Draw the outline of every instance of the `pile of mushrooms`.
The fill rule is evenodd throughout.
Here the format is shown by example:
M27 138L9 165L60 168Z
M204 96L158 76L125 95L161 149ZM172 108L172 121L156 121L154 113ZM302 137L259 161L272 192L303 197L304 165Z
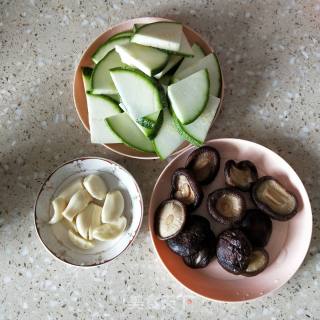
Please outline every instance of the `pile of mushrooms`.
M224 168L225 187L214 190L207 196L207 210L213 222L225 225L226 229L216 237L210 227L210 222L201 215L192 214L200 205L204 197L203 187L210 188L210 183L214 181L220 169L220 154L214 147L204 146L192 151L188 157L184 168L179 168L172 174L171 189L171 197L160 204L156 211L154 229L159 239L165 240L169 248L176 254L182 257L185 264L193 268L202 268L207 266L215 255L219 264L227 271L237 275L254 276L260 273L268 266L269 256L265 248L271 236L272 230L272 220L285 221L292 218L297 212L298 203L295 195L290 192L276 179L270 176L259 177L257 168L251 161L247 160L237 162L233 160L226 161ZM250 193L254 207L250 209L244 193Z

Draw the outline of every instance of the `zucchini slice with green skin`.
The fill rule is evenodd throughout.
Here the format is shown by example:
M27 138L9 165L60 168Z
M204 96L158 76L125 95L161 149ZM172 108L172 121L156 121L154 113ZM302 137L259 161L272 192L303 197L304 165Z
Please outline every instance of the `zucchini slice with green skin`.
M149 129L153 129L155 125L159 115L161 111L160 109L160 111L156 111L156 112L151 114L144 117L138 118L134 120L140 125L144 127Z
M175 115L173 113L173 119L177 130L184 139L188 141L192 144L196 146L200 146L204 144L206 137L219 107L220 99L214 96L210 95L207 105L205 109L201 114L195 121L188 125L182 125Z
M137 30L145 24L134 24L133 29L133 33L136 33Z
M156 113L157 117L157 118L153 127L154 128L148 128L144 126L143 126L136 122L136 124L140 130L144 133L144 135L150 139L151 139L155 138L162 124L163 120L163 112L162 110ZM119 105L123 111L127 112L127 110L126 106L122 103L119 104ZM131 119L135 121L135 119L132 119L132 116ZM129 112L128 115L130 116Z
M181 145L184 140L182 136L178 132L175 127L173 120L170 113L168 109L163 109L163 122L161 127L156 137L152 140L154 147L154 149L159 157L163 160L165 159Z
M116 101L118 103L122 102L121 101L120 96L117 92L116 94L110 94L109 97Z
M91 89L94 94L101 94L112 95L118 93L110 74L110 69L116 67L125 66L117 52L113 49L95 66L92 74L91 81Z
M210 84L210 94L220 98L221 90L221 82L222 84L220 67L216 56L212 53L211 53L190 66L177 74L175 74L173 78L173 82L176 82L187 77L196 72L205 68L209 71Z
M193 64L194 64L200 60L200 59L205 57L205 54L201 47L197 44L195 42L192 46L192 50L194 54L194 56L192 57L185 57L177 69L174 75L174 77L178 77L179 73L186 69Z
M105 121L111 129L121 140L125 144L129 146L140 151L147 152L154 152L153 146L151 142L142 132L131 118L126 112L119 114L106 118Z
M171 51L178 51L180 48L181 39L182 35L182 26L180 23L174 22L162 21L143 25L136 30L131 39L131 42L137 43L143 45Z
M194 54L190 45L184 33L182 33L181 42L180 48L176 51L161 49L162 50L171 54L174 55L189 57L193 57L194 55Z
M163 91L162 92L155 80L138 70L130 68L120 68L115 68L110 71L111 76L116 88L120 95L122 101L128 110L128 112L135 120L152 114L160 110L164 107L165 99Z
M128 36L121 36L109 39L106 43L102 44L96 51L93 55L92 58L93 62L96 64L98 64L110 51L114 49L116 45L119 45L130 42L131 36L132 35Z
M171 55L165 67L158 73L154 76L156 79L160 79L162 77L168 72L176 65L181 61L183 57L181 56L175 55Z
M205 68L180 81L168 87L168 94L171 105L174 112L177 117L181 123L185 125L191 123L196 120L198 116L202 113L206 106L208 101L210 89L210 83L208 71Z
M128 31L124 31L116 34L109 38L108 41L124 37L131 37L134 31L132 30L126 30Z
M149 47L134 43L127 43L122 45L117 45L115 48L117 52L120 56L123 63L136 68L140 70L149 76L152 76L160 72L167 65L169 58L168 54L155 48Z
M101 95L94 95L90 93L86 94L87 99L87 103L89 123L90 129L91 142L94 143L104 144L105 143L120 143L122 142L117 135L115 135L108 125L106 126L104 119L108 117L116 115L121 113L121 110L118 105L114 100L107 96Z
M82 76L85 92L87 92L91 90L91 77L93 70L92 68L88 67L83 67L81 68L82 72Z

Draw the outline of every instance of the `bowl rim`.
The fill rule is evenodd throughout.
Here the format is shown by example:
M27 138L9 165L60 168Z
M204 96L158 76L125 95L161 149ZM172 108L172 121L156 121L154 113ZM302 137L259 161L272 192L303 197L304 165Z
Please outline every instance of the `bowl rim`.
M296 175L298 179L301 183L303 188L303 192L305 193L307 202L306 202L308 214L310 221L310 229L308 232L307 247L304 255L297 265L296 269L294 272L287 280L261 296L249 297L243 300L238 300L234 301L230 300L215 299L206 294L200 293L195 291L179 280L175 276L169 269L164 262L158 252L154 239L154 235L152 231L153 227L153 220L151 217L151 206L150 206L153 195L158 184L169 167L174 161L184 153L188 151L197 147L191 145L185 150L172 159L163 169L155 183L154 187L151 194L148 210L148 224L149 232L153 246L157 256L161 263L173 279L189 291L198 296L214 302L223 303L236 304L249 302L257 300L270 295L281 288L295 275L302 265L305 260L307 254L309 250L312 238L313 230L313 218L312 209L309 196L307 191L304 185L299 176L289 163L281 156L274 151L263 145L250 140L235 138L219 138L207 140L205 144L217 141L231 141L241 141L246 143L250 143L259 147L261 147L274 154L282 159L286 162Z
M90 268L99 266L110 262L120 256L133 242L136 238L141 228L143 219L144 211L144 203L141 191L139 186L136 180L130 172L125 168L116 162L112 160L101 157L89 156L85 156L72 159L63 163L57 167L52 171L50 173L45 179L41 185L36 197L33 208L34 213L34 217L33 221L34 225L38 238L46 250L52 256L57 260L61 262L75 267L84 268ZM118 254L112 258L105 260L101 262L87 265L81 265L70 262L64 259L59 257L45 244L43 239L41 238L39 228L36 221L37 217L37 204L40 196L43 191L46 184L51 177L60 169L65 166L69 164L78 161L89 160L94 159L101 160L106 162L117 166L128 174L132 178L134 183L136 186L139 196L139 200L141 204L141 213L139 223L137 229L135 230L134 235L125 248Z
M77 76L80 71L81 73L81 67L84 65L80 65L87 54L87 52L104 34L122 26L123 24L132 23L140 23L145 20L152 19L156 20L153 22L162 21L175 21L177 20L161 17L155 17L145 16L126 20L119 23L115 24L108 28L97 36L85 49L81 55L79 59L74 72L73 81L73 98L74 106L76 110L78 117L86 131L90 134L90 130L84 121L80 114L79 109L77 102L76 91L77 91L76 86ZM101 144L106 148L115 153L129 158L145 160L156 160L160 159L160 157L151 153L144 152L145 155L132 155L127 152L123 152L116 149L111 146L114 144ZM219 64L221 76L221 89L219 106L215 116L212 121L211 126L212 126L218 117L221 112L222 107L224 100L224 91L225 87L222 67L218 56L216 56ZM205 40L201 34L190 27L184 23L181 23L184 28L193 33L205 43L211 53L215 53L214 48ZM186 145L174 151L169 157L174 157L180 154L189 148L191 145L187 140L181 145L186 144ZM128 145L127 148L132 149Z

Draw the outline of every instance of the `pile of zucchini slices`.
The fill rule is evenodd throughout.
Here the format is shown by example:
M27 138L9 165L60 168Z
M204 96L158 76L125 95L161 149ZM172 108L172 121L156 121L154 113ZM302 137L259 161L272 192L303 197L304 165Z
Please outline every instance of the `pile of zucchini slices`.
M135 25L133 29L114 35L105 43L96 50L92 57L95 67L82 67L82 72L87 101L91 139L92 143L110 144L117 143L123 143L132 148L149 153L156 153L161 159L165 159L177 149L185 140L197 146L201 146L204 142L213 120L219 107L221 91L221 74L218 60L213 53L206 55L197 43L190 45L185 35L181 24L174 22L158 22L144 25Z

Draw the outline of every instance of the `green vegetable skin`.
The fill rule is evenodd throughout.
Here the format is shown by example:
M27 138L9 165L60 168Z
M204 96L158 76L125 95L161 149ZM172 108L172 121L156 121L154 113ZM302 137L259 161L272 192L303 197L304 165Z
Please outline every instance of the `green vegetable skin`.
M115 134L121 139L123 143L131 147L140 151L149 152L154 152L153 146L149 139L145 136L135 123L129 116L126 112L122 113L105 119L105 120L108 125Z
M125 112L106 118L105 122L115 136L128 146L143 152L156 152L161 159L165 159L176 149L180 146L184 139L197 146L203 144L217 111L220 100L212 95L220 96L221 92L221 73L217 58L212 54L205 57L203 51L197 44L193 44L192 51L187 39L182 32L182 26L176 23L170 25L164 21L149 25L134 25L133 30L124 31L112 37L96 51L92 58L97 63L103 59L116 46L130 47L127 43L132 42L157 48L162 51L173 54L165 63L149 57L147 61L139 61L140 55L132 55L138 62L137 67L147 67L142 71L155 75L159 82L147 75L124 64L111 68L110 77L114 85L112 90L106 90L113 97L129 106L127 112L130 112L130 116ZM208 68L207 77L211 94L207 93L207 98L202 93L193 109L190 105L182 105L182 113L187 111L187 116L182 123L175 113L170 114L166 94L161 84L169 84L171 76L162 77L172 69L176 69L171 81L175 83L191 76L200 71ZM183 101L188 104L190 99L185 99L192 87L203 93L205 87L202 80L186 86L185 93L183 89L172 104L179 104ZM83 68L83 79L86 91L95 90L91 86L92 68ZM129 79L125 77L120 81L111 76L119 72L125 72L130 73ZM175 31L168 35L158 27L162 25ZM123 57L121 63L125 62L131 65L136 65ZM177 47L177 40L179 31L182 42ZM185 57L178 67L174 67L181 61L183 54ZM210 80L215 83L213 88L211 85ZM158 65L158 69L153 66Z
M207 104L209 96L210 83L209 78L208 72L206 69L202 69L178 82L173 84L168 87L168 94L171 105L174 112L179 120L183 124L189 124L196 120L205 108Z

